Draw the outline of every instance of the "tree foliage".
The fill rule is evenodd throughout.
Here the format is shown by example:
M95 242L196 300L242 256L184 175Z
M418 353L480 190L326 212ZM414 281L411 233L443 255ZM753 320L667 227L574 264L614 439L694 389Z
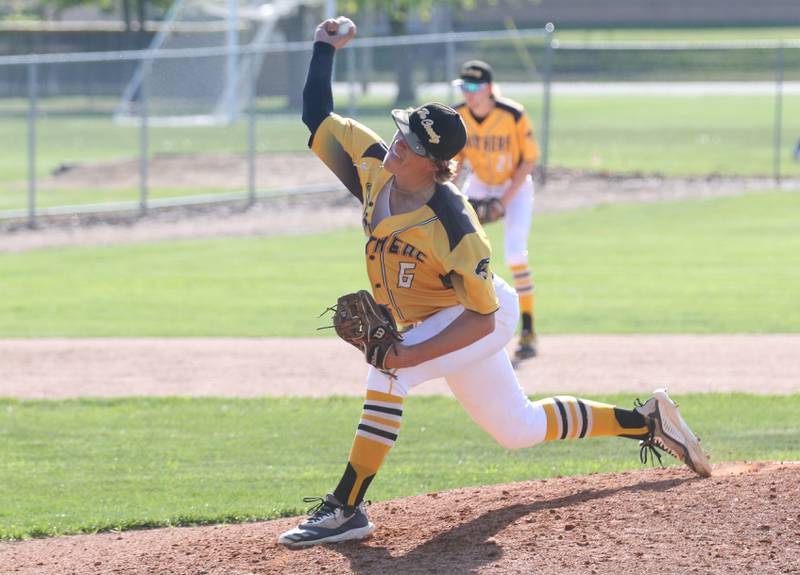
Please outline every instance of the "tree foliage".
M384 13L388 14L391 35L400 35L408 33L407 22L412 14L417 15L421 21L426 22L431 20L434 7L449 6L456 12L468 11L483 7L487 8L498 5L498 0L338 0L339 13L351 14L364 13L367 9L373 13ZM414 66L413 48L401 47L394 52L398 91L395 105L407 105L415 100L415 90L413 70ZM539 4L540 0L510 0L516 2Z
M392 20L406 20L410 14L417 14L423 22L430 20L434 6L448 5L458 10L470 11L481 5L488 6L497 6L498 0L377 0L340 0L338 4L340 12L349 13L356 13L365 8L370 8L378 12L386 12Z
M38 14L42 14L51 13L58 14L67 9L82 6L95 7L105 12L111 12L120 4L119 0L30 0L23 8L23 12ZM131 7L131 11L135 10L139 3L142 3L147 13L149 13L154 10L161 12L167 9L173 0L122 0L122 3Z

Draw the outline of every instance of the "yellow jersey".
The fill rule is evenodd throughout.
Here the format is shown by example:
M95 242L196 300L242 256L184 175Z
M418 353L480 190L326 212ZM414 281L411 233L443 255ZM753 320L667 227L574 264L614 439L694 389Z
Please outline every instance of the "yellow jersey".
M477 119L464 102L455 107L463 119L467 128L467 144L455 159L460 162L468 161L474 174L484 183L492 186L501 184L512 177L521 163L538 159L540 154L531 123L521 104L505 98L497 98L495 107L485 118Z
M415 211L384 217L376 226L372 226L372 217L380 195L389 193L388 183L392 176L382 165L388 148L376 133L354 120L331 113L319 126L312 137L310 144L312 150L362 203L362 225L366 236L365 255L368 275L376 301L389 307L399 325L408 326L420 322L440 310L460 304L472 311L482 314L493 314L499 307L490 267L491 249L488 239L466 198L453 184L438 184L430 200Z

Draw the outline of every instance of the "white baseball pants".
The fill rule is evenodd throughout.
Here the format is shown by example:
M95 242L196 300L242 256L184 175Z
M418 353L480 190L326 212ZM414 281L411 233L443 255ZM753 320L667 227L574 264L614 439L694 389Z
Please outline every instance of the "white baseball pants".
M519 315L517 293L503 279L495 274L494 285L501 307L495 314L495 328L493 332L468 346L410 368L397 369L394 379L370 366L367 378L367 389L404 397L416 386L426 381L443 377L454 395L474 421L494 438L498 443L507 448L529 447L543 441L546 433L546 414L542 407L529 401L519 384L505 348L514 334ZM439 333L463 312L463 306L459 305L439 311L404 334L405 343L414 344L424 341Z
M528 239L531 226L534 204L535 190L533 180L529 174L525 180L511 202L506 211L504 227L505 239L505 266L523 265L528 263ZM473 199L482 199L490 197L500 197L510 185L510 180L501 185L491 186L483 182L471 172L463 185L463 193Z

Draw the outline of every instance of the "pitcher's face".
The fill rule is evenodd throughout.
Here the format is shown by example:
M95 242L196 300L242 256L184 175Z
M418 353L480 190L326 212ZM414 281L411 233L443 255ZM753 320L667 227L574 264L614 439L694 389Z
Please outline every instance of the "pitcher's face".
M409 147L400 131L397 131L386 155L383 164L386 170L395 175L401 175L418 172L430 171L433 166L433 162L429 159L418 155Z

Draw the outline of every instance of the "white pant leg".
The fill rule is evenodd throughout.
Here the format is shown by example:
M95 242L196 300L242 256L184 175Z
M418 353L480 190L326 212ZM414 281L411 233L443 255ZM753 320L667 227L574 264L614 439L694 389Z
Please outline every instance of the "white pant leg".
M431 379L444 377L453 393L473 420L505 448L529 447L543 441L546 433L546 415L542 406L530 402L519 384L505 348L513 336L519 315L517 293L501 278L495 275L494 282L501 308L495 313L495 328L492 333L466 347L413 367L398 369L393 378L370 366L367 379L367 389L405 397L413 387ZM463 312L463 306L455 306L441 311L404 334L406 344L415 344L430 338L442 331Z
M527 176L517 193L512 200L506 211L505 220L505 266L528 264L528 244L534 205L534 186L531 176Z
M546 435L547 425L546 413L541 405L530 402L519 384L505 348L487 358L476 362L459 372L448 375L445 379L453 393L473 420L505 448L521 448L533 446L543 441Z
M367 378L367 389L405 397L413 387L427 381L459 372L481 360L488 358L503 350L514 334L519 314L517 293L500 276L494 275L494 286L501 306L495 314L495 328L491 333L468 346L412 367L395 370L393 378L370 366ZM427 319L404 334L405 343L411 345L427 340L441 332L463 312L463 306L458 305L441 311Z
M502 192L502 188L497 186L490 186L482 181L470 171L462 187L462 191L469 199L482 199L493 196L498 197Z
M523 182L507 209L504 219L505 266L528 264L528 241L533 215L535 191L534 184L530 174ZM510 181L496 186L491 186L478 179L474 174L470 173L463 186L463 193L473 199L483 199L491 197L500 197L510 185Z

